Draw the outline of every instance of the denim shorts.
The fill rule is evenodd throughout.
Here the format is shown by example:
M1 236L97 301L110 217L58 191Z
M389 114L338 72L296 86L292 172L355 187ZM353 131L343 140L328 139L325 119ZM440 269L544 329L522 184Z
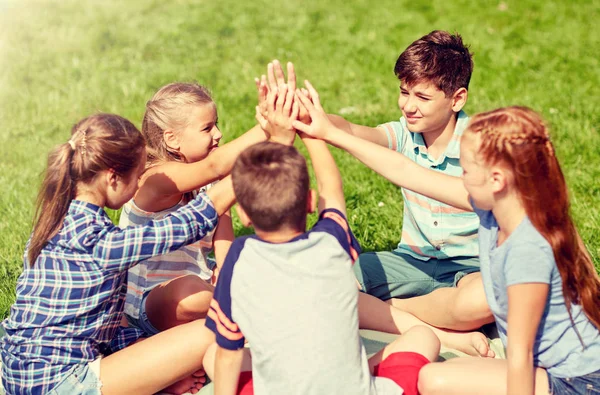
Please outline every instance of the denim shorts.
M577 395L600 394L600 370L583 376L568 378L560 378L548 374L549 386L549 393L553 395L557 394L564 395Z
M406 298L426 295L439 288L456 286L459 280L469 273L480 272L479 257L457 257L445 259L438 259L432 258L426 261L422 261L402 252L394 251L385 251L381 252L370 252L361 254L353 266L354 271L363 291L385 301L391 298Z
M75 365L74 367L61 382L48 393L50 395L101 395L102 383L100 379L100 358L87 364L83 364Z
M147 298L151 290L149 290L144 293L140 304L140 308L138 314L138 318L133 317L127 314L125 316L127 320L130 327L134 327L139 329L143 331L147 336L152 336L160 332L153 326L148 318L145 307Z

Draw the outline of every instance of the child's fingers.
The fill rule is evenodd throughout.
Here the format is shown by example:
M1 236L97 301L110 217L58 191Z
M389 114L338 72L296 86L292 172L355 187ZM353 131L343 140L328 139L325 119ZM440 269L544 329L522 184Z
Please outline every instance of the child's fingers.
M288 62L287 64L287 68L288 78L287 83L291 91L295 91L297 83L296 82L296 76L294 66L292 62Z
M283 108L287 94L287 86L284 84L279 86L278 96L277 100L275 104L275 108L276 110L280 110Z
M281 64L278 60L274 60L273 62L273 66L275 74L277 85L279 86L283 84L286 84L285 77Z
M294 101L295 90L292 90L291 87L288 87L288 90L285 98L285 102L283 106L283 112L285 116L290 116L290 112L291 112Z
M297 130L298 131L305 133L308 135L310 135L310 133L309 133L311 129L310 125L307 125L297 120L293 120L292 123L293 128Z
M263 130L266 130L267 126L267 121L262 115L258 106L256 106L255 118Z
M268 84L271 91L276 91L277 89L277 82L275 78L274 69L274 64L270 62L267 67Z
M300 110L300 106L296 100L294 100L293 103L292 108L292 112L290 118L295 120L296 118L297 120Z
M314 105L315 108L322 111L323 109L321 105L320 100L318 93L308 80L305 80L305 84L307 88L310 95L311 100Z
M278 94L277 90L270 90L267 96L267 111L270 112L274 112L275 110L275 102L277 98Z
M315 108L312 102L300 91L296 91L296 98L300 100L301 103L312 118L312 116L315 110Z

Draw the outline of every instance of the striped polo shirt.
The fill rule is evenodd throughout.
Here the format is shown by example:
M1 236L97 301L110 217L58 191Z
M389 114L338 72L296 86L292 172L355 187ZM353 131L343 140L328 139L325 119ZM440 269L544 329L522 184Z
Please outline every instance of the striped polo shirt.
M475 213L456 208L412 191L401 188L404 201L404 210L402 236L396 251L408 254L419 260L428 260L432 258L443 259L458 257L473 257L478 256L478 247L477 232L479 221ZM460 146L460 138L467 125L469 118L462 110L458 115L454 134L444 153L436 160L429 155L422 133L409 132L404 116L397 121L387 123L379 126L385 130L387 135L389 148L401 153L421 166L453 176L462 176L462 169L459 162Z
M205 280L209 281L212 275L212 268L214 268L214 261L207 256L212 250L213 230L200 240L194 243L184 246L179 249L168 254L156 256L141 262L128 270L127 293L125 303L124 312L131 317L138 319L144 293L157 285L184 275L195 274ZM136 205L133 198L123 206L119 224L122 229L131 226L143 225L152 220L160 219L186 205L183 200L171 208L157 212L148 212L143 210Z

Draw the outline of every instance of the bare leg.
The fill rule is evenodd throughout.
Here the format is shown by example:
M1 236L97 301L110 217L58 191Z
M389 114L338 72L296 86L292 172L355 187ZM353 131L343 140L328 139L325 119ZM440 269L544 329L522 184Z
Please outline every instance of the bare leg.
M161 284L154 288L147 297L145 307L150 321L155 328L161 331L186 323L199 319L205 318L209 308L210 302L213 296L214 286L195 275L186 275Z
M440 346L440 342L438 338L431 329L424 326L417 326L410 329L400 336L393 342L387 345L381 350L369 359L369 367L372 374L374 371L374 367L379 364L391 354L397 352L413 352L418 353L424 356L430 361L435 361L439 354Z
M467 395L471 394L476 395L480 394L493 395L507 395L507 360L485 359L465 357L452 359L445 362L428 364L421 369L418 382L419 392L424 395L446 394ZM549 394L548 376L544 369L537 368L535 372L535 395Z
M190 385L190 390L197 390L197 380L189 377L196 374L202 367L202 362L209 345L215 342L215 336L205 325L204 319L192 322L175 327L132 345L101 360L101 380L103 384L102 391L104 395L121 394L152 394L177 382L184 379L194 383L194 389Z
M427 323L436 327L462 331L475 330L488 323L493 322L493 316L487 304L480 273L471 273L463 278L456 288L440 288L426 295L405 299L398 299L394 298L387 301L391 305L414 315Z
M363 293L359 293L358 309L359 311L359 325L361 329L367 329L376 330L389 333L403 334L413 327L420 325L424 325L430 328L436 335L444 346L456 349L469 355L489 357L494 357L494 353L489 347L486 336L479 332L457 332L433 327L420 320L412 314L402 311L370 295Z

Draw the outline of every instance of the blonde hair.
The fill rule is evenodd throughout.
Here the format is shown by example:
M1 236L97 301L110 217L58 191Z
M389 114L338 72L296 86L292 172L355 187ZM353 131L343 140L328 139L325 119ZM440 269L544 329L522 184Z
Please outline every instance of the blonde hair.
M28 249L28 260L32 266L46 244L60 229L71 202L75 197L77 184L90 182L101 171L111 169L118 175L125 178L137 165L145 145L142 135L130 121L117 115L101 113L85 118L72 127L72 138L67 142L58 146L50 153L44 179L38 196L34 220L33 232Z
M478 153L487 165L500 164L507 166L513 174L515 186L530 221L548 242L552 248L555 260L562 279L562 288L569 315L572 302L581 305L588 318L600 329L600 281L591 258L570 216L567 185L554 151L546 125L540 116L530 108L513 106L478 114L471 119L465 134L473 133L481 136Z
M152 165L161 161L182 161L183 159L179 153L169 148L164 141L164 132L169 129L176 132L186 127L189 121L189 117L186 106L197 105L214 104L213 100L208 89L196 83L171 83L159 89L147 103L142 125L142 134L146 140L148 164Z

